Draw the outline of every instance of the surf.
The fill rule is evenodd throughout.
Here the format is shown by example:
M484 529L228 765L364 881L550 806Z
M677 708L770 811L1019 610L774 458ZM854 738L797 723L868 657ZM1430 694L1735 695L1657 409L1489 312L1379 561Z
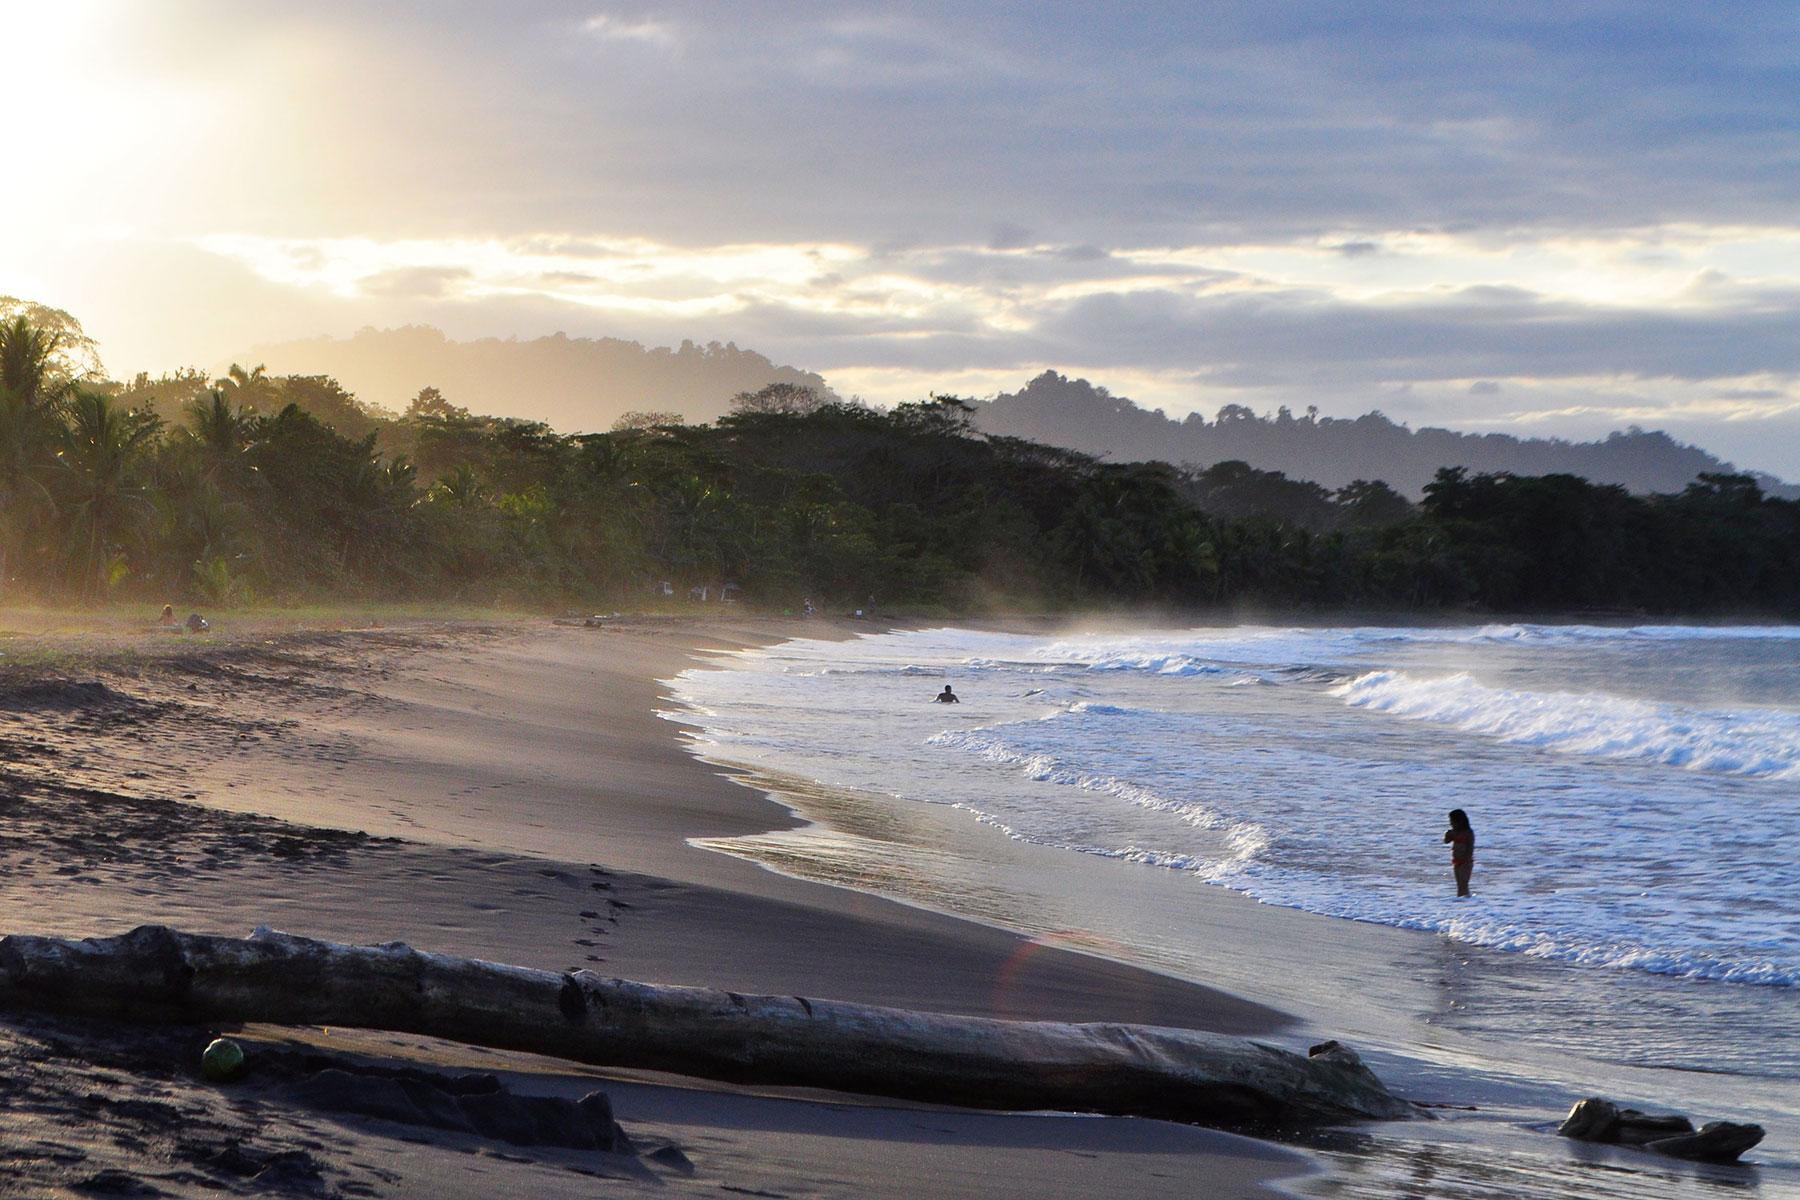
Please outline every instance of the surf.
M1607 695L1527 691L1485 686L1465 672L1431 678L1396 669L1368 672L1331 689L1346 705L1414 720L1443 724L1510 743L1585 756L1639 760L1688 769L1778 780L1800 778L1800 713L1765 708L1707 711Z

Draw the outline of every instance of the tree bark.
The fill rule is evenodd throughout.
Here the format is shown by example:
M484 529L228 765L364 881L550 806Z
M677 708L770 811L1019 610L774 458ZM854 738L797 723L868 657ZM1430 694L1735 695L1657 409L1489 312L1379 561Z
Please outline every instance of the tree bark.
M137 1020L344 1026L407 1032L599 1065L642 1068L748 1084L803 1086L988 1109L1073 1111L1153 1117L1240 1130L1416 1115L1349 1052L1335 1048L1309 1058L1243 1038L1205 1032L1119 1024L1018 1022L608 979L587 971L560 974L414 950L402 943L360 948L259 929L248 940L191 934L146 925L119 937L79 941L22 935L0 938L0 1006Z

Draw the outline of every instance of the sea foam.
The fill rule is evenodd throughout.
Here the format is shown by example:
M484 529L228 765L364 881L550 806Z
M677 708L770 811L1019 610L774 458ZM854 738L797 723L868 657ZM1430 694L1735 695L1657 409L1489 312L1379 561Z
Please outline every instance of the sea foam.
M1430 678L1395 669L1365 673L1331 690L1348 705L1446 725L1509 742L1594 757L1638 759L1697 770L1775 779L1800 778L1800 713L1769 709L1703 711L1600 694L1520 691L1481 685L1465 672Z
M1190 874L1265 901L1330 916L1436 932L1459 941L1572 964L1775 986L1800 985L1800 864L1783 834L1800 826L1800 711L1800 628L1494 624L1436 628L1256 626L1042 637L948 628L784 644L685 673L675 691L695 711L715 754L857 791L950 806L1015 839ZM1475 900L1458 903L1449 887L1442 815L1455 806L1471 810L1479 833ZM941 681L954 681L963 705L930 704Z

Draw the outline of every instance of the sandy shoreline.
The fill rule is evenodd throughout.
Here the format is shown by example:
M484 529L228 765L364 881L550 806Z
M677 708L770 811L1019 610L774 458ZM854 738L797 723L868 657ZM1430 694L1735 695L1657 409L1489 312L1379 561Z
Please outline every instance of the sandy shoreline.
M627 977L1014 1017L1126 1020L1259 1034L1283 1028L1282 1014L1227 994L871 896L787 878L688 844L689 839L746 836L792 823L786 810L690 756L664 718L659 685L706 649L736 649L803 631L797 623L751 619L706 625L648 619L602 630L517 625L302 634L230 645L158 644L147 654L77 656L70 670L9 668L2 682L7 823L0 880L10 930L80 935L114 933L146 920L239 935L258 923L350 942L405 940L424 947L561 970L584 966ZM599 1080L635 1140L682 1147L691 1174L491 1144L288 1107L282 1092L225 1094L180 1076L181 1046L81 1068L68 1036L21 1021L3 1028L18 1068L9 1154L17 1178L45 1189L74 1187L114 1170L162 1191L261 1189L247 1164L141 1127L128 1102L152 1090L193 1111L183 1126L243 1145L245 1124L317 1194L484 1194L523 1185L543 1194L586 1193L595 1171L628 1186L800 1195L1167 1195L1175 1178L1217 1196L1257 1194L1258 1182L1304 1169L1295 1155L1245 1139L1154 1122L992 1115L750 1095L653 1081ZM598 1082L592 1073L507 1061L522 1092L578 1095ZM45 1135L71 1107L71 1077L112 1102L82 1135ZM336 1034L336 1046L359 1053L431 1058L466 1052Z
M815 751L784 773L757 746L784 745L791 731L763 693L736 711L725 688L756 679L756 666L695 673L679 685L691 704L719 694L722 721L699 712L706 754L763 765L763 780L806 825L797 829L709 841L707 845L777 871L893 897L936 911L973 916L1050 941L1072 943L1280 1007L1299 1019L1276 1036L1292 1046L1333 1037L1352 1043L1400 1094L1439 1105L1441 1120L1363 1127L1350 1136L1306 1143L1328 1173L1292 1185L1306 1194L1346 1199L1407 1194L1424 1177L1430 1194L1489 1200L1522 1196L1671 1197L1759 1188L1771 1196L1796 1194L1795 1126L1781 991L1706 984L1644 972L1601 969L1474 945L1436 932L1345 919L1258 901L1226 887L1198 886L1193 874L1040 844L946 804L929 804L902 777L833 789L808 777L870 780L870 775ZM1576 1146L1551 1134L1574 1100L1598 1093L1655 1112L1679 1111L1764 1125L1769 1139L1742 1165L1721 1167L1674 1163L1627 1151ZM835 673L802 648L772 658L794 680ZM927 663L901 638L902 648L862 648L892 661ZM943 787L980 787L980 773L942 779L919 766ZM742 751L732 743L739 729L752 740Z

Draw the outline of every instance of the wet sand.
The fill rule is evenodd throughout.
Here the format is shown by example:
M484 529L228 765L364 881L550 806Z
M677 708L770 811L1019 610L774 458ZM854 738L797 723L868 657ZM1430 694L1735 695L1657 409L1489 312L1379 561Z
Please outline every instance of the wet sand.
M1058 944L1078 945L1277 1006L1298 1019L1276 1036L1291 1047L1335 1037L1355 1047L1395 1092L1433 1106L1439 1120L1373 1125L1301 1142L1325 1170L1286 1186L1304 1195L1355 1200L1414 1194L1480 1200L1578 1195L1610 1200L1674 1200L1701 1195L1800 1196L1800 1180L1783 992L1574 965L1474 946L1435 933L1339 919L1263 903L1184 872L1079 853L1019 839L954 807L820 785L800 775L766 771L758 779L806 822L797 828L706 841L709 847L790 875L897 898L933 910L972 916ZM1689 1164L1622 1147L1575 1143L1553 1135L1572 1102L1595 1094L1651 1111L1763 1124L1770 1136L1738 1165ZM1668 1052L1699 1030L1710 1058ZM707 740L706 753L730 760L732 746Z
M1278 1033L1283 1015L1228 994L898 903L789 878L689 844L689 839L745 836L794 823L786 810L688 755L656 685L708 649L735 649L801 631L798 623L751 619L708 625L646 619L603 629L512 623L186 639L128 632L36 665L0 669L0 893L7 931L109 935L148 921L239 936L258 924L354 943L390 941L550 969L590 968L626 977L1008 1017L1133 1021L1246 1033ZM835 1098L782 1096L605 1073L393 1037L310 1031L307 1040L358 1060L484 1066L527 1095L609 1091L620 1123L642 1147L679 1146L683 1170L643 1157L525 1148L306 1108L275 1084L218 1090L191 1075L195 1032L68 1028L34 1017L0 1025L14 1115L0 1152L16 1179L42 1189L142 1186L169 1192L296 1190L302 1194L591 1194L596 1173L624 1187L788 1195L1248 1195L1305 1165L1294 1155L1248 1139L1158 1122L982 1114Z

